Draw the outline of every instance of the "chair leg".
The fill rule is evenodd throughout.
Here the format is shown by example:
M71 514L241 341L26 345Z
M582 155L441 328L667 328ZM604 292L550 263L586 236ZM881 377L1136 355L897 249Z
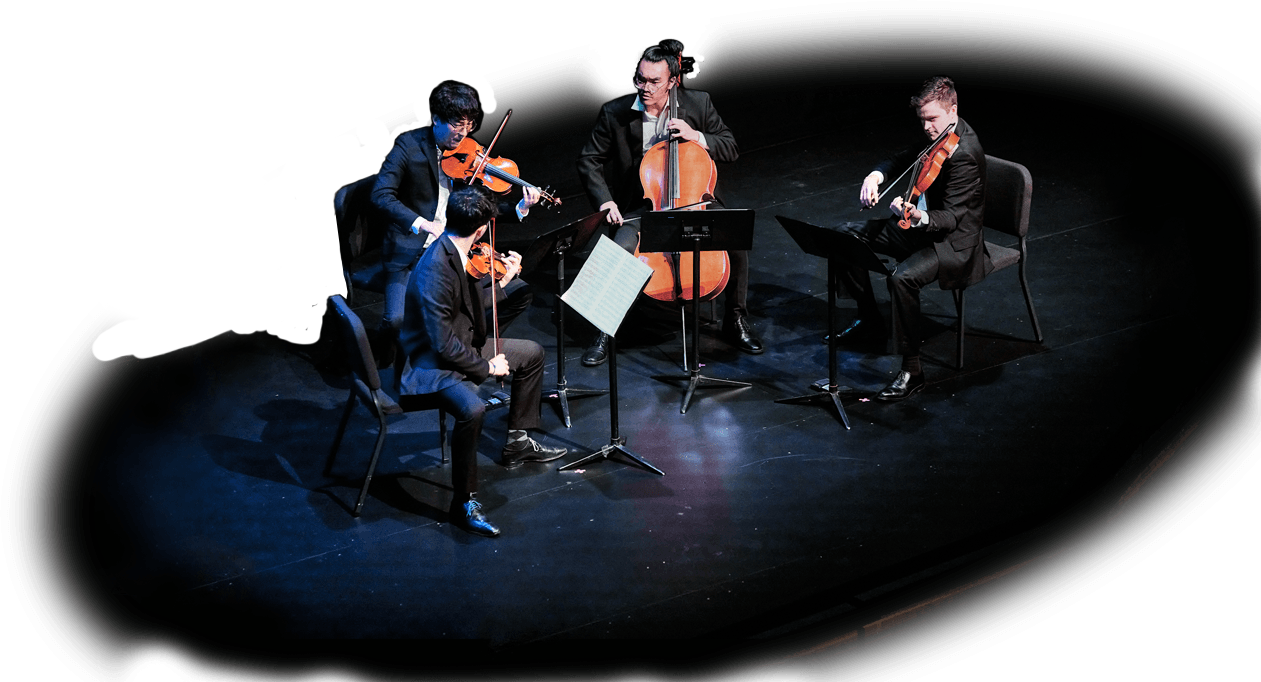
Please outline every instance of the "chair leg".
M323 473L326 477L330 475L332 470L333 464L343 438L345 430L354 407L356 396L353 386L350 391L350 395L342 415Z
M964 289L953 290L957 316L957 339L956 362L956 369L962 370L964 362L965 313L965 308Z
M449 448L447 437L446 418L445 410L439 408L438 412L439 424L439 442L441 457L441 464L444 465L448 462Z
M1035 334L1035 341L1039 343L1043 342L1043 336L1033 304L1025 273L1025 264L1022 257L1018 270L1023 293Z
M364 504L385 440L387 432L387 424L378 398L377 391L373 391L372 396L379 422L379 433L360 493L353 512L353 516L358 517Z

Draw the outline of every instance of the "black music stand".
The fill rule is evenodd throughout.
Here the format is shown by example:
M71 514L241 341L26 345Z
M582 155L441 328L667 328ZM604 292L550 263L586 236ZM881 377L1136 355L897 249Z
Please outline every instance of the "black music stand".
M835 306L838 284L838 264L842 263L862 268L885 275L893 274L884 261L872 250L868 244L852 233L816 226L781 216L775 217L805 253L827 259L828 303L829 373L826 383L818 382L812 386L822 388L823 392L776 400L777 403L794 404L808 404L831 400L844 426L849 430L850 424L841 402L840 391L837 381L837 332L835 328ZM851 389L845 393L847 398L862 394Z
M555 389L544 389L542 399L556 402L560 410L562 419L567 428L572 427L568 400L606 394L606 390L571 388L567 386L565 371L564 311L566 305L559 296L565 291L565 253L580 250L585 247L607 216L607 209L537 237L526 251L522 258L522 272L528 272L540 266L552 255L556 255L557 291L554 305L557 339L557 384Z
M700 251L747 251L752 249L754 221L754 211L750 209L716 209L712 210L673 210L648 212L643 215L640 252L691 252L693 260L692 305L693 312L692 357L684 377L653 377L657 379L672 380L687 379L688 385L680 411L686 413L696 388L737 388L750 387L750 383L706 377L700 374L699 333L699 318L700 256ZM685 356L687 342L684 338Z
M611 459L620 455L633 463L663 477L665 473L635 454L625 447L626 439L619 434L616 359L617 355L615 335L609 335L608 352L611 438L610 443L599 450L583 458L558 468L557 471L566 471L603 459Z
M638 456L625 447L626 439L619 434L617 379L617 349L615 332L620 326L627 311L634 301L634 296L641 292L648 279L648 274L644 272L637 289L631 290L629 284L624 293L631 295L621 301L620 316L615 320L608 320L598 325L609 337L608 355L611 435L609 444L592 454L558 468L557 471L567 471L601 459L621 458L659 475L665 475L662 471ZM575 284L580 290L584 277L594 276L616 282L622 282L616 274L599 271L597 254L603 249L615 259L634 259L609 239L602 237L602 242L597 245ZM574 309L581 314L590 316L583 312L589 304L581 295L574 300ZM600 311L607 313L611 307L605 303ZM604 302L598 301L593 304L600 307ZM595 267L597 271L593 272L587 269Z

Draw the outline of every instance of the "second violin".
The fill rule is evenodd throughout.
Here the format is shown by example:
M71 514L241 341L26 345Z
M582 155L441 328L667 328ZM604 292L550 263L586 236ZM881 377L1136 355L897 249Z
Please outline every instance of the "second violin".
M465 267L466 273L475 278L480 280L492 272L495 280L498 281L507 275L506 262L506 257L502 254L495 252L486 242L479 242L473 246L468 255L468 260Z

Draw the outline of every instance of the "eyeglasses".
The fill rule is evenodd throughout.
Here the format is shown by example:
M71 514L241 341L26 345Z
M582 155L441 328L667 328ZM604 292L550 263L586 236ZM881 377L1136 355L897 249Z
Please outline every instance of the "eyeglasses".
M441 123L449 128L454 132L462 133L466 135L471 134L476 124L468 119L463 119L457 123L450 123L443 121L440 119L435 119L435 123Z
M637 72L633 75L632 80L636 88L641 88L649 91L650 92L654 92L661 88L664 84L660 79L646 79Z

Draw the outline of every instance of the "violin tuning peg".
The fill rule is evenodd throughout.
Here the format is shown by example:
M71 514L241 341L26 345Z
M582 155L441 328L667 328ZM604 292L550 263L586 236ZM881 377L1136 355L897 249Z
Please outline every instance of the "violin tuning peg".
M548 210L554 208L561 204L561 200L557 197L552 196L552 189L550 185L541 190L543 195L549 197L550 201L546 202Z

